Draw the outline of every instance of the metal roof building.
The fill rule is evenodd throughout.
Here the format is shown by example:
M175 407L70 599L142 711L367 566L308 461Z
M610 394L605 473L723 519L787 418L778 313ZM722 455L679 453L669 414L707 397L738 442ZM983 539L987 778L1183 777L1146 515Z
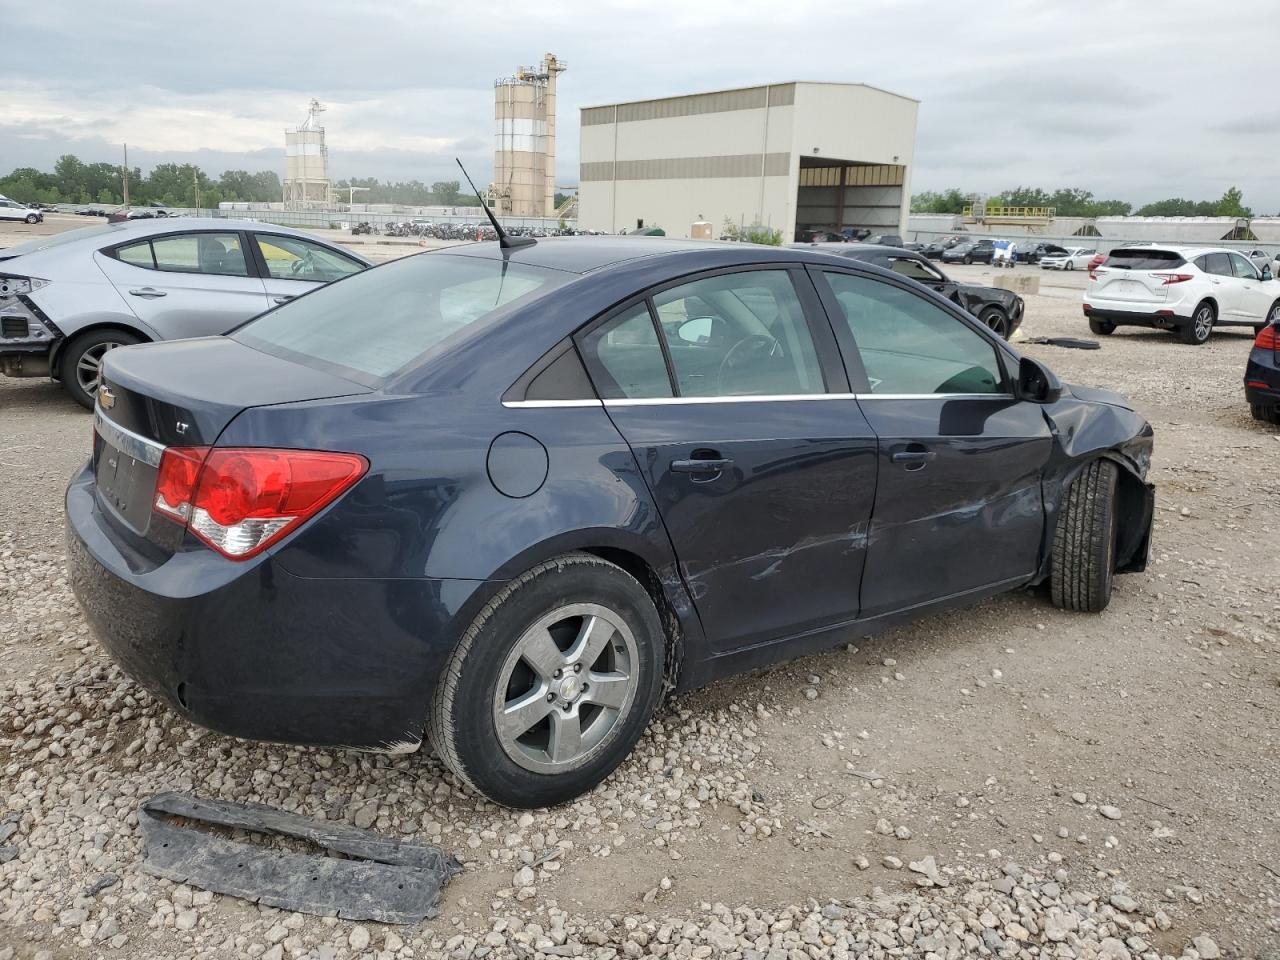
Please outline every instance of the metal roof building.
M918 101L860 83L788 82L731 90L583 108L580 134L579 227L614 232L657 226L673 237L690 237L694 222L709 221L714 235L721 235L727 222L736 227L759 224L783 231L783 240L790 241L798 227L865 228L875 232L903 232L907 223Z

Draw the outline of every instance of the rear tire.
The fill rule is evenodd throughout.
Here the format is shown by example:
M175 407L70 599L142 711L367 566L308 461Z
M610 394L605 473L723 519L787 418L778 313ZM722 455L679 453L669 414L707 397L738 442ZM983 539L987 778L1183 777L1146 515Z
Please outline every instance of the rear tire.
M441 759L461 781L495 802L515 808L537 808L563 803L595 787L623 762L642 735L661 694L665 668L666 636L659 614L645 588L621 568L588 554L572 554L539 564L509 584L481 610L456 647L438 683L428 719L428 735Z
M1274 425L1280 425L1280 407L1276 406L1269 406L1255 403L1251 405L1251 414L1254 419L1262 422Z
M82 334L71 341L61 359L60 367L62 384L75 401L87 409L93 409L100 380L100 370L103 357L112 349L142 342L141 338L131 333L116 329L103 329Z
M1117 467L1108 460L1094 460L1086 466L1068 489L1063 500L1054 536L1050 578L1052 602L1059 608L1082 612L1100 612L1109 604L1115 563L1116 525L1115 504L1118 475Z
M1212 303L1206 301L1197 305L1190 321L1185 325L1179 328L1178 332L1182 342L1191 345L1201 345L1209 340L1216 317L1216 311Z
M1114 333L1116 325L1110 321L1091 319L1088 321L1090 331L1097 335L1104 336L1108 336Z

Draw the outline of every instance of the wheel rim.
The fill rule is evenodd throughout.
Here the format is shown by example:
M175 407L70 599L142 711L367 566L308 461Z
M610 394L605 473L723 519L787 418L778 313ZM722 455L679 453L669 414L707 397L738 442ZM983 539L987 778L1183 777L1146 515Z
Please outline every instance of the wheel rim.
M1207 307L1203 307L1196 311L1194 322L1194 333L1197 340L1203 340L1208 337L1212 326L1212 311Z
M493 720L499 743L509 758L521 767L539 773L565 773L579 768L592 760L628 716L634 704L638 675L638 648L633 634L619 614L595 602L565 605L543 616L523 633L509 653L499 673L493 703Z
M1280 302L1277 302L1272 308L1268 316L1268 323L1275 324L1280 324Z
M76 365L76 380L80 388L90 395L95 394L100 384L101 366L105 353L124 344L114 341L109 341L91 346L84 351Z
M992 310L985 314L983 319L987 326L1002 337L1006 337L1006 319L1003 314L996 310Z

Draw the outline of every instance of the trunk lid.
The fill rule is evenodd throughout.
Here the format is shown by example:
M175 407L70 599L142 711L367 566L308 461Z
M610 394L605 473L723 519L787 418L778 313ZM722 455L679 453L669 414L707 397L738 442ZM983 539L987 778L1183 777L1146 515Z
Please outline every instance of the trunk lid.
M183 528L152 510L161 455L167 446L212 446L227 425L242 411L252 407L371 393L372 389L329 373L263 353L223 336L119 348L106 357L95 417L93 462L97 500L117 531L139 550L172 553L181 543Z

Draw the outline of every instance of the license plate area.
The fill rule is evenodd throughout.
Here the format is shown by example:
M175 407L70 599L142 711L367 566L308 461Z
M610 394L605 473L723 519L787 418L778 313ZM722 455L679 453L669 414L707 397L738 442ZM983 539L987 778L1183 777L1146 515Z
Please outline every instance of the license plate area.
M145 534L149 523L162 446L123 430L96 413L95 426L97 433L94 458L95 484L100 504L109 509L136 533Z

